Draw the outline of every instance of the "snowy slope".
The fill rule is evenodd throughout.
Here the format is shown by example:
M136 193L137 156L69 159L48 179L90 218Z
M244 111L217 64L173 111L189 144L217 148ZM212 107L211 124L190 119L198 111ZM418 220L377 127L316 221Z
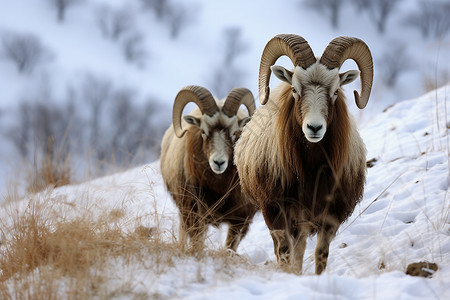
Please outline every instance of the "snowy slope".
M343 224L331 245L329 261L326 271L320 276L314 275L313 249L316 239L309 239L304 264L304 275L300 276L284 273L277 269L271 238L260 213L256 216L247 236L238 248L238 256L232 257L234 264L228 264L227 259L189 256L171 258L172 264L160 268L150 254L146 262L112 259L103 284L105 289L112 291L126 286L126 293L117 295L122 299L130 299L137 295L157 296L163 299L403 299L450 299L450 182L449 171L450 85L415 99L400 102L375 117L361 132L368 149L368 159L372 160L374 166L369 168L364 198L347 222ZM6 223L11 212L24 210L33 202L51 198L51 212L67 219L86 214L95 220L118 208L125 213L113 225L130 232L139 226L157 227L165 240L171 242L177 234L178 222L176 209L163 185L158 160L145 166L82 184L47 191L24 200L2 205L0 212L0 218ZM404 274L408 264L420 261L436 262L440 269L430 278L413 277ZM211 228L207 243L209 251L222 248L226 234L226 226L217 229Z

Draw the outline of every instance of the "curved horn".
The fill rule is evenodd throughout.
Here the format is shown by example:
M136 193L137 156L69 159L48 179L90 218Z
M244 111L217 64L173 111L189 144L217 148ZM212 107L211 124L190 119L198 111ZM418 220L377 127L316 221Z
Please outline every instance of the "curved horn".
M231 117L235 115L238 111L239 107L243 104L245 105L249 113L249 116L251 116L255 110L255 103L253 95L251 91L246 88L234 88L228 95L223 106L222 110L227 116Z
M357 106L362 109L367 105L371 91L373 80L373 61L371 53L365 42L357 38L351 37L337 37L331 41L325 50L320 60L320 63L326 66L330 69L341 67L345 60L350 59L355 61L361 73L360 75L361 81L361 98L357 91L354 91L355 101Z
M177 135L180 139L185 133L187 131L182 129L181 121L181 117L183 110L187 103L192 102L196 103L204 115L205 114L211 116L215 114L218 110L216 103L212 95L206 88L199 86L192 85L182 88L178 93L175 99L173 107L173 125L176 136Z
M259 72L259 96L261 104L265 105L268 100L270 91L269 84L271 72L270 68L277 60L277 59L283 55L287 55L291 60L295 66L300 66L305 69L317 61L312 50L307 41L303 37L293 34L279 34L272 38L266 45L262 54Z

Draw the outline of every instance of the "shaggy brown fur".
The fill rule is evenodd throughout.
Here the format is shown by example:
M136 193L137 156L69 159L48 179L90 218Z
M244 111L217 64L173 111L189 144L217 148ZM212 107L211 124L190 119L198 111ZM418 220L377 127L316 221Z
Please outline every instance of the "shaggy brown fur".
M327 130L323 139L317 143L311 143L305 137L301 127L302 119L302 103L293 99L289 84L281 83L277 90L273 91L269 103L259 109L248 124L235 148L236 152L235 160L237 165L243 190L262 210L266 223L271 232L278 261L290 271L301 273L303 256L306 245L306 237L311 234L318 233L318 243L316 247L316 273L320 274L326 267L329 245L340 224L347 219L362 196L365 179L365 147L348 112L343 93L340 90L334 106L329 102Z
M229 228L226 243L227 248L236 250L241 240L246 234L257 208L242 194L236 167L231 161L223 174L217 174L212 171L208 162L209 153L212 141L208 138L204 141L201 135L201 128L184 124L188 129L184 137L180 138L175 136L171 127L167 130L162 143L161 168L163 177L167 188L174 200L180 212L180 242L184 246L189 236L193 251L201 249L204 244L204 236L209 224L217 226L223 223L229 224ZM216 126L209 130L225 131L225 136L230 137L228 129L225 125L219 122ZM233 156L233 142L228 138L226 146L232 159Z

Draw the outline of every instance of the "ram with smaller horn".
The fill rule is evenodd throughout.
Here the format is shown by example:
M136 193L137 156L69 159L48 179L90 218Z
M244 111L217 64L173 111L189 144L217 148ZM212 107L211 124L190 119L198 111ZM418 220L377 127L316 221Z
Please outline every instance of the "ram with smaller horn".
M282 34L274 37L267 44L262 54L259 73L259 95L262 105L255 113L244 129L235 147L235 160L243 191L261 210L272 237L278 262L289 271L301 274L307 236L318 233L315 251L315 273L320 274L326 269L330 243L341 224L348 218L363 195L366 169L366 148L358 132L356 123L348 111L342 87L361 76L361 98L356 90L354 94L357 106L362 109L368 102L373 80L373 62L368 46L360 39L352 37L338 37L331 41L320 58L316 58L306 40L296 34ZM293 71L273 65L283 55L288 56L294 65ZM354 59L359 69L338 73L346 59ZM271 72L282 81L271 93L269 83Z
M234 146L243 128L249 120L255 109L254 97L248 89L242 88L234 88L224 100L216 100L206 88L198 86L187 86L179 91L175 99L173 109L173 124L168 128L163 137L161 151L161 172L166 186L179 210L180 219L179 236L180 243L184 248L189 238L193 251L203 249L205 234L209 224L216 226L226 222L229 226L226 241L226 247L235 251L248 230L256 209L241 192L237 171L233 161ZM183 110L189 102L194 102L198 107L189 114L182 117ZM248 111L248 115L240 106L245 105Z

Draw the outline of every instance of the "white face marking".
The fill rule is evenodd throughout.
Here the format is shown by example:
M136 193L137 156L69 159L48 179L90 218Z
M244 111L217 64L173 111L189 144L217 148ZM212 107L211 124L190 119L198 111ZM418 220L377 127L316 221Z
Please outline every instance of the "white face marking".
M301 101L303 117L302 130L305 135L306 139L310 142L316 143L322 140L327 130L328 106L329 100L333 95L335 91L339 86L339 76L337 68L330 70L317 62L306 70L300 67L295 67L292 84L297 93L303 95Z
M235 116L229 117L221 113L216 113L213 117L204 115L200 127L203 131L202 136L205 141L208 137L213 148L210 153L208 161L212 171L217 174L222 174L228 167L230 159L229 153L234 152L230 148L230 143L228 140L226 128L230 134L231 143L234 144L236 137L236 133L240 130L237 117ZM210 130L220 123L225 130L217 131ZM221 107L222 102L217 105Z
M228 165L229 157L227 151L227 143L225 134L224 130L219 132L213 132L212 137L213 148L210 154L209 160L209 164L212 170L217 174L221 174L227 169Z

